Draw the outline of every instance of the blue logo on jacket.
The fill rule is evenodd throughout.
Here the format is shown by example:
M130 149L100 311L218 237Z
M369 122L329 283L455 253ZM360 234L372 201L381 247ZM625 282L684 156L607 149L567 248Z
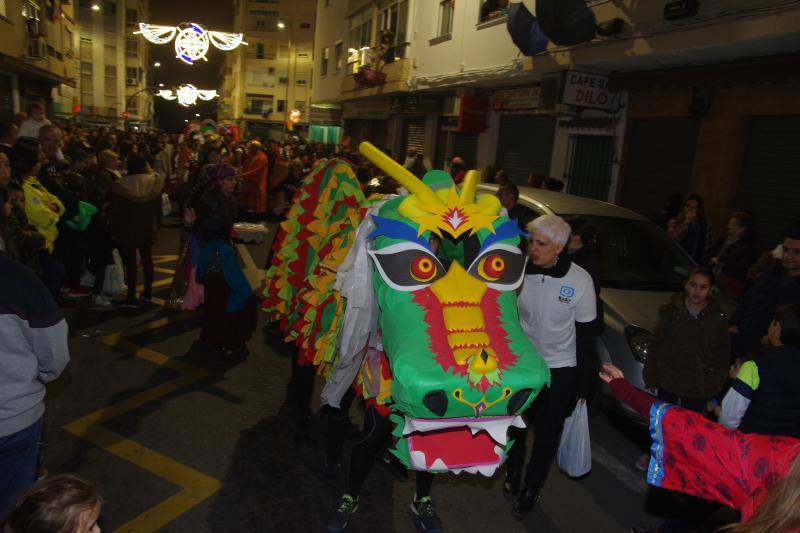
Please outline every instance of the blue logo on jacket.
M558 300L564 303L571 303L573 298L575 294L575 290L571 287L566 285L561 285Z

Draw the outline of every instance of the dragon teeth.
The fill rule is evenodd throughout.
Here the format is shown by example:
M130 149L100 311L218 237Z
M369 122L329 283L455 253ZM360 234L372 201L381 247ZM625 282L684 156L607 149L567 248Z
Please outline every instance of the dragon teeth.
M434 460L434 461L431 465L428 470L433 471L447 471L448 469L447 465L444 462L441 458L438 458Z
M508 423L505 421L500 421L494 422L485 423L484 428L495 442L505 445L507 441L508 427Z
M426 470L426 458L425 453L417 450L415 450L410 452L410 462L414 469L421 470Z
M477 467L477 471L486 477L492 477L497 469L498 465L485 465Z
M472 435L474 435L481 431L486 431L494 441L504 446L508 440L508 428L512 426L520 428L525 428L526 426L521 416L509 417L504 417L494 420L486 420L474 419L474 421L441 419L416 419L406 416L403 431L403 437L416 432L427 432L437 430L452 428L468 427Z

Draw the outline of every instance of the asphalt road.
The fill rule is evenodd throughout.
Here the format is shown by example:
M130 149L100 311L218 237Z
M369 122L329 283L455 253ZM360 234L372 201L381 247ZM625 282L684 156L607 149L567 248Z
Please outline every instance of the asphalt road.
M106 500L101 521L104 531L239 532L265 531L307 532L322 531L325 516L341 490L343 480L325 480L323 475L325 424L320 415L312 417L310 442L294 442L295 417L284 404L291 363L281 350L281 339L269 334L264 319L250 344L251 355L243 359L224 358L199 342L199 314L171 311L154 304L138 310L80 308L70 313L72 361L63 377L49 388L42 464L51 474L71 472L93 481ZM591 474L575 482L554 468L544 490L540 506L523 522L515 521L501 492L501 476L490 479L466 474L438 476L432 491L447 531L615 532L656 523L643 474L632 467L647 440L643 428L631 428L595 408L590 418L594 460ZM363 489L361 505L348 530L355 532L395 532L415 531L409 506L415 488L412 479L401 479L382 466L376 466ZM155 251L158 264L156 296L165 296L177 252L177 228L164 229ZM268 244L244 246L243 260L254 280L262 276L257 267L265 263ZM362 412L359 405L352 414L357 425Z

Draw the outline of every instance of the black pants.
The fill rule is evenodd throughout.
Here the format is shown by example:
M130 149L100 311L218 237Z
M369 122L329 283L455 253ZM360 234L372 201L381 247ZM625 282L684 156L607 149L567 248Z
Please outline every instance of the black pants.
M347 432L349 421L349 410L356 393L355 389L351 387L347 391L341 400L339 409L328 405L324 406L323 409L327 416L328 435L326 461L328 465L333 465L341 462L342 451Z
M57 302L60 298L60 288L65 276L65 268L63 262L53 254L45 250L39 251L39 256L42 272L42 279L48 289Z
M64 264L65 274L64 280L70 288L78 288L80 285L80 277L82 272L86 254L86 232L80 232L69 228L65 226L59 226L59 234L54 245L54 255Z
M348 488L348 492L352 497L360 494L361 489L379 454L384 448L391 433L392 425L388 416L381 416L374 407L370 405L366 408L362 438L355 446L352 452ZM429 472L417 471L416 497L420 498L430 495L433 478L433 474Z
M315 370L312 364L301 365L299 359L299 348L292 343L287 343L292 355L291 358L291 375L288 389L289 399L300 415L308 415L311 410L310 406L314 387L315 375Z
M681 397L668 391L661 389L657 389L657 397L661 400L668 403L679 406L707 417L707 404L710 399L702 399Z
M577 367L551 369L551 385L543 389L525 414L530 426L534 427L535 436L531 458L526 471L525 480L526 487L533 492L541 491L556 454L564 421L569 414L568 409L573 403L577 386L578 374ZM525 460L525 442L528 430L511 427L508 435L515 440L508 457L508 471L521 470Z
M125 267L126 283L128 287L128 292L127 297L129 301L136 298L137 272L136 248L121 247L120 250L121 257ZM152 257L152 246L138 248L144 275L144 289L142 296L149 298L152 294L152 287L154 275L154 267Z

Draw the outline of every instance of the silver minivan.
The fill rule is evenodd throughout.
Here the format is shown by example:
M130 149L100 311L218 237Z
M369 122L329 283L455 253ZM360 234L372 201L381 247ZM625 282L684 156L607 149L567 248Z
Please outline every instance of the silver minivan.
M520 187L519 203L531 209L537 214L580 215L592 223L597 230L597 246L601 260L601 297L604 309L604 329L598 340L598 353L601 361L609 361L618 366L635 387L643 389L642 368L658 317L659 309L677 292L681 290L685 276L694 265L693 260L656 224L639 214L619 206L597 200L539 189ZM483 184L479 187L488 192L495 192L499 186L492 184ZM627 414L635 416L633 411L613 400L612 405L621 409ZM602 392L609 400L610 392L605 385Z

